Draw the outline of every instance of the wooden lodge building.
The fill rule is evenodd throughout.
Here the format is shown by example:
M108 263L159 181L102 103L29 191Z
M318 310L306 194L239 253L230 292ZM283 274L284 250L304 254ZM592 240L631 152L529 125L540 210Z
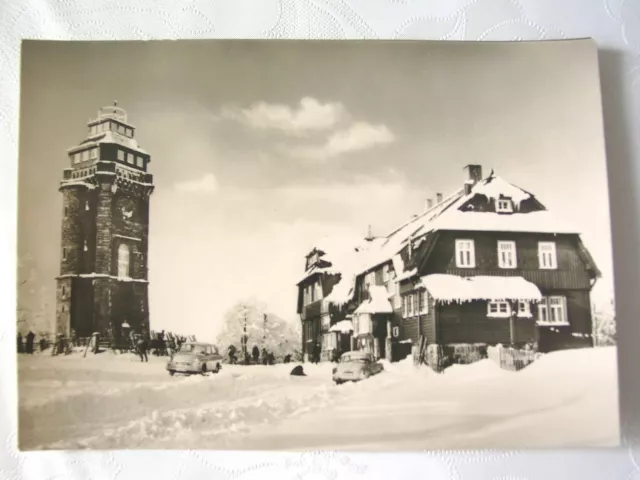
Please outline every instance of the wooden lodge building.
M303 352L306 360L331 360L346 350L367 349L377 357L394 361L405 357L420 340L426 345L450 346L464 344L527 346L541 352L593 346L590 292L600 273L577 231L555 218L534 195L505 181L493 173L483 179L481 165L469 165L467 179L460 190L443 199L439 193L435 203L428 201L425 211L383 238L368 237L355 244L321 242L307 255L304 276L298 284L297 310L301 317Z

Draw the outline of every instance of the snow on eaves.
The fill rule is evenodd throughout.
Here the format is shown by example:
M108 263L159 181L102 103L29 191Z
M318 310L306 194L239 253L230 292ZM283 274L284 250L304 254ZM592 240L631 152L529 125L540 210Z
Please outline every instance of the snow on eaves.
M330 332L335 332L344 333L346 334L351 332L354 330L352 321L350 320L343 320L338 322L329 329Z
M136 151L146 154L149 153L140 147L137 141L133 138L128 137L117 132L107 131L98 134L89 136L79 145L67 150L71 153L77 150L85 149L88 144L117 144Z
M96 185L87 182L81 181L62 181L61 183L61 187L67 187L80 186L85 187L89 189L95 189Z
M363 301L354 312L356 314L367 314L388 313L392 313L393 309L390 301L389 300L389 294L385 286L373 285L369 287L369 298Z
M508 301L512 300L538 302L543 298L537 286L521 277L508 277L486 276L463 277L446 274L432 274L421 277L421 283L435 300L439 302L455 302L460 303L478 300L501 301Z

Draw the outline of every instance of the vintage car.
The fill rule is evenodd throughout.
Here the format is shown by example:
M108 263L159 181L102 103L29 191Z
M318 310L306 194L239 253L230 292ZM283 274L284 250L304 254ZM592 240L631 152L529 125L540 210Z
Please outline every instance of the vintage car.
M171 357L166 366L170 375L177 373L191 374L195 373L204 374L208 372L216 373L220 370L223 357L219 353L217 347L211 344L196 342L187 342L182 344L177 352Z
M333 370L333 380L337 385L349 381L357 381L366 379L373 375L382 372L384 368L382 364L376 361L371 354L360 351L350 351L342 354L337 365Z

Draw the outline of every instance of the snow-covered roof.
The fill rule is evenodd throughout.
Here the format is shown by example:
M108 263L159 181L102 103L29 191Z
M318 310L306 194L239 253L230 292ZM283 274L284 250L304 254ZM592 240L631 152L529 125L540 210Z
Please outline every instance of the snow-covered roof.
M330 328L330 332L348 333L354 330L352 321L350 320L343 320L338 322Z
M306 271L301 281L317 272L341 274L341 278L327 298L330 303L342 305L353 299L356 277L386 262L392 262L398 281L414 276L418 271L407 271L399 252L410 243L415 247L431 233L444 230L455 231L479 231L532 233L579 234L579 230L563 219L558 218L540 205L541 210L524 213L519 211L522 202L533 198L532 194L504 180L492 173L472 186L468 194L461 188L452 193L437 204L406 222L384 237L367 240L360 238L351 241L342 239L338 239L331 242L319 241L314 247L326 253L321 258L331 263L329 267L313 267ZM514 208L514 213L508 214L475 211L464 207L477 195L482 195L490 199L511 198Z
M129 137L118 132L108 130L106 131L95 134L88 137L78 146L73 147L68 150L70 153L84 148L89 144L94 144L96 145L105 143L110 144L114 143L139 152L147 154L145 150L140 147L136 139Z
M373 285L369 287L369 298L363 301L354 312L356 314L367 314L388 313L392 313L393 309L390 301L389 300L389 294L385 286L381 286Z
M521 277L513 276L509 277L483 276L463 277L446 274L432 274L421 277L421 283L436 301L443 302L456 302L460 303L478 300L505 301L515 300L536 302L542 299L541 293L537 286Z

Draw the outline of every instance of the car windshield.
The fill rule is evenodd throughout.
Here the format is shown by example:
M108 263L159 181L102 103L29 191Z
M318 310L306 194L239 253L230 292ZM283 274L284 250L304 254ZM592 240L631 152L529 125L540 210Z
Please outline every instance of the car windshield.
M359 355L346 355L341 358L340 362L343 363L367 363L368 359L367 357Z
M180 348L179 352L182 353L205 354L206 347L203 345L189 344L183 344Z

